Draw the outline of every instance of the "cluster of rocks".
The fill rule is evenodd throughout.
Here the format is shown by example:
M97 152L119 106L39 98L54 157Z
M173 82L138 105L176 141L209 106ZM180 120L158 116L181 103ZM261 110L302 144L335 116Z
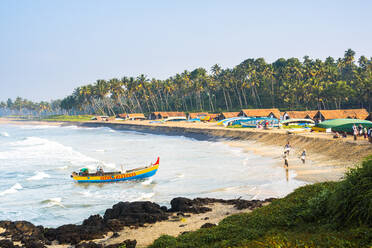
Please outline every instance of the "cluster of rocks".
M46 247L46 245L51 245L53 241L58 241L59 244L71 244L78 248L102 248L100 247L113 248L118 247L125 244L127 248L136 246L136 240L127 240L121 244L106 246L92 242L84 243L86 241L104 238L108 232L112 232L118 237L117 233L125 227L139 227L149 223L154 223L160 221L167 220L171 213L177 212L182 213L203 213L213 210L205 205L215 203L221 203L233 205L238 209L253 209L262 206L263 203L272 201L272 199L268 199L264 201L254 200L251 201L238 199L232 200L228 200L209 198L197 198L192 200L187 198L179 197L172 200L170 209L148 201L130 202L120 202L107 209L103 217L99 215L93 215L83 221L81 225L70 224L61 226L56 228L45 228L42 226L35 226L31 223L26 221L0 221L0 230L4 230L0 234L0 247L8 248L19 247L12 242L21 242L23 247L38 248ZM7 239L1 239L2 237Z

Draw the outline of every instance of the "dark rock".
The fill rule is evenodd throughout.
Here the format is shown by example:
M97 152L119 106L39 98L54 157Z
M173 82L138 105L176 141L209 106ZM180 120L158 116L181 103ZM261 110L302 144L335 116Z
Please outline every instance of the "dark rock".
M187 198L182 197L178 197L171 200L171 209L169 209L170 212L199 213L203 213L213 210L210 208L202 206L206 204L204 204L200 202L196 199L192 200Z
M64 244L76 244L83 240L87 240L98 239L103 238L105 233L109 230L102 225L95 226L85 225L76 225L70 224L68 225L64 225L59 227L55 229L53 228L45 230L45 237L50 241L54 240L58 240L59 243Z
M123 225L128 226L137 225L142 226L146 223L153 223L164 220L168 219L168 214L162 210L158 204L147 201L143 201L139 202L120 202L112 207L112 209L107 209L104 215L104 221L106 222L111 219L119 219Z
M184 227L188 225L186 224L183 224L179 225L179 227Z
M137 241L135 240L128 240L130 239L126 240L123 242L119 244L117 244L105 246L105 248L118 248L125 245L126 248L135 248L137 243Z
M20 246L15 246L12 241L8 240L0 240L0 247L3 248L17 248Z
M42 242L35 240L25 240L22 242L24 245L24 247L29 248L46 248L46 247Z
M85 243L86 242L79 244L74 247L77 248L102 248L105 247L101 244L97 244L93 242Z
M116 232L115 231L111 237L112 238L116 238L120 236L121 235Z
M209 218L210 217L206 217L202 220L208 220Z
M107 228L114 232L117 232L123 229L123 225L120 220L116 219L110 219L106 221L106 224Z
M98 215L93 215L88 218L89 219L84 220L82 225L85 226L98 226L103 224L103 219L100 215L96 214Z
M216 224L208 223L203 224L200 228L210 228L216 226Z

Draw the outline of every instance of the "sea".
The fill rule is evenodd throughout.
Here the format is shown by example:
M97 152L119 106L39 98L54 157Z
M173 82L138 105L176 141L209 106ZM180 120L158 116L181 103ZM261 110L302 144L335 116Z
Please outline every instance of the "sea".
M228 199L263 199L271 197L283 197L305 183L295 179L295 172L290 170L286 173L285 169L277 165L277 160L243 151L239 148L233 148L221 141L201 140L188 137L115 130L105 127L92 128L71 126L25 125L15 125L5 124L0 126L0 220L24 220L47 227L55 227L65 224L78 224L93 214L104 214L106 209L121 201L151 201L170 208L170 200L176 197L210 197ZM72 172L87 166L93 172L99 164L107 171L127 170L148 165L155 162L158 155L160 159L160 166L156 175L144 180L99 184L81 184L74 182L70 176Z

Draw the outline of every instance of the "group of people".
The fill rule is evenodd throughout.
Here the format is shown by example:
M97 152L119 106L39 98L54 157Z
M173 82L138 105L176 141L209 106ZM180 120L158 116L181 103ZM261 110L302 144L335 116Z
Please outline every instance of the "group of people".
M363 127L360 123L357 127L354 123L353 128L353 132L354 140L357 140L358 135L359 136L363 136L365 140L366 139L368 138L371 143L372 141L372 128L371 126L368 130L367 127Z
M284 163L285 167L288 167L289 165L288 161L289 155L291 148L291 146L289 142L287 142L287 143L284 147L284 153L283 157L284 159ZM300 158L303 164L305 164L306 156L306 149L303 149L303 150L299 158Z

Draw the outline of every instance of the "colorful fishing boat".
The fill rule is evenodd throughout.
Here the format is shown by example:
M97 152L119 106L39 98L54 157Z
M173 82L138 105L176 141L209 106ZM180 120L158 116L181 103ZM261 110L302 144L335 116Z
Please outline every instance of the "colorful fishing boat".
M267 128L279 127L279 123L278 119L274 118L266 117L259 117L255 118L252 118L245 122L241 122L241 126L247 128L256 128L261 126Z
M157 171L159 166L159 162L160 158L158 157L156 162L154 164L150 164L149 166L132 169L124 172L119 171L117 172L108 172L98 171L95 173L89 173L88 169L84 168L79 173L73 172L71 176L75 180L80 183L101 183L112 182L132 180L141 179L147 178L153 176Z

